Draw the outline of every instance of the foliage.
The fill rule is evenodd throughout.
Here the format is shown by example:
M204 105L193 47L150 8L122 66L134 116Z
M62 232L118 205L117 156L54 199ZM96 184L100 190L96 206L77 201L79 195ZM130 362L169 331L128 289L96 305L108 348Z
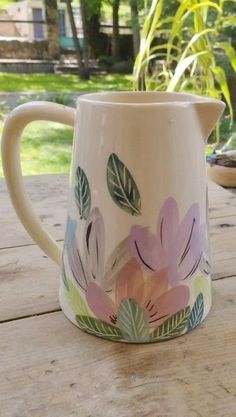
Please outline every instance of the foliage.
M136 89L140 89L168 91L189 91L201 95L207 95L216 98L224 98L228 106L232 124L233 121L233 110L226 75L224 69L218 65L218 57L226 57L231 66L232 71L236 71L236 57L234 49L221 33L225 27L236 27L236 17L225 11L226 0L205 0L200 2L196 0L183 0L178 3L178 7L174 14L167 16L165 14L164 0L153 0L149 13L145 20L142 32L140 51L134 66L135 85Z
M76 176L74 192L75 194L75 201L79 211L80 215L80 219L87 219L89 215L91 207L91 194L89 184L87 177L85 173L81 167L78 167L76 171Z
M120 208L133 215L141 215L141 200L139 191L137 186L129 170L128 169L115 153L112 153L108 159L107 168L107 183L110 194L115 204L117 204Z
M190 315L188 321L188 330L191 330L195 328L201 321L203 316L204 310L204 298L202 293L200 293L197 297L197 298L194 304Z
M156 329L155 329L151 335L151 339L152 341L156 341L167 340L180 335L182 333L186 326L191 312L191 308L188 306L167 319L163 324Z
M142 309L135 299L130 298L122 300L117 313L117 323L122 334L125 340L127 340L130 342L145 342L149 341L150 335L149 337L148 318L146 312Z
M230 121L229 116L225 116L221 118L220 129L220 137L223 142L225 142L230 137L234 134L236 133L236 124L231 124Z
M1 0L0 5L0 9L4 9L9 6L13 3L13 0Z
M101 7L102 3L102 0L86 0L86 5L89 16L90 17L95 14L99 14L100 12Z
M107 323L92 317L81 315L76 315L76 320L78 324L81 329L87 331L87 332L106 339L117 340L121 340L122 336L119 329Z

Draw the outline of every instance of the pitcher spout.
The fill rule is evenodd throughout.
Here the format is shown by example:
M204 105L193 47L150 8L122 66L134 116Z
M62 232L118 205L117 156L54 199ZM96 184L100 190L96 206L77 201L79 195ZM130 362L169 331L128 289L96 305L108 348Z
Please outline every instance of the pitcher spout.
M202 101L201 101L194 103L194 107L199 121L204 141L206 142L208 138L213 130L217 122L221 116L225 108L225 103L219 100L213 99L203 98Z

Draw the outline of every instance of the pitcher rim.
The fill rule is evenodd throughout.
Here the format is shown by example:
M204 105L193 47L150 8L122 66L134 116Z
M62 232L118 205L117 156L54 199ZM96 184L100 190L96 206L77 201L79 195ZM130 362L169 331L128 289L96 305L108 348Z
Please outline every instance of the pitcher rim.
M172 92L143 91L142 91L108 91L110 92L105 92L85 93L78 97L77 101L77 105L81 103L89 103L95 105L124 106L133 106L137 107L146 106L180 105L185 105L203 103L214 103L218 104L223 103L221 100L203 96L188 93ZM153 100L154 96L158 99ZM153 101L150 101L151 96ZM149 98L149 102L147 99Z

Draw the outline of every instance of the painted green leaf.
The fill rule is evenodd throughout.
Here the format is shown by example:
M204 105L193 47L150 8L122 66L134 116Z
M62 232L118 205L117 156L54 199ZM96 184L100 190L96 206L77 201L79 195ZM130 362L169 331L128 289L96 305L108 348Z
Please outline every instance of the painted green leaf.
M187 324L188 320L191 310L189 306L179 311L172 316L168 318L165 322L153 331L151 335L151 341L159 341L173 338L181 334L185 328Z
M61 276L64 284L67 290L69 291L69 287L68 278L67 280L65 269L64 262L62 262Z
M75 315L89 315L90 313L86 304L80 293L79 289L77 289L74 285L71 280L67 279L67 281L69 289L65 294L69 304L71 308Z
M141 215L141 200L139 191L135 182L130 172L121 161L115 153L110 155L107 166L107 183L110 194L114 202L121 208L129 213L133 215Z
M90 212L91 204L91 194L88 180L85 173L81 167L78 167L76 171L75 180L75 185L74 189L75 199L77 206L79 210L81 220L82 219L87 219L88 216Z
M76 320L80 328L94 335L102 337L108 339L117 340L121 340L122 336L119 330L115 327L98 319L84 315L76 315Z
M203 316L204 308L204 298L202 293L200 293L197 297L192 309L189 317L187 327L188 325L188 331L189 331L195 328L201 321Z
M117 315L117 322L121 332L124 338L130 342L145 342L149 341L149 333L148 318L146 313L137 303L134 299L130 298L131 299L124 299L121 303Z

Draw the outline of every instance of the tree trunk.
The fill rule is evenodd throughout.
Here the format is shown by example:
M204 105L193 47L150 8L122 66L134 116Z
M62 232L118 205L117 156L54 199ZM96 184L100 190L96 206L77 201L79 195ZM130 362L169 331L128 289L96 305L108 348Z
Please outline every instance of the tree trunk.
M47 27L48 49L48 54L50 58L54 59L58 59L60 55L59 42L59 28L58 17L57 0L45 0L45 5L46 17Z
M83 51L84 63L86 68L89 68L89 52L88 48L89 42L89 35L88 18L86 2L86 0L80 0L80 12L82 21L83 35Z
M89 39L89 54L90 58L95 59L98 57L99 51L99 47L100 27L100 9L98 12L91 14L91 10L89 15L88 24L89 36L88 41Z
M118 59L120 51L119 50L119 12L120 0L113 0L112 11L113 23L112 42L112 56L114 59Z
M130 0L131 17L131 21L133 36L133 43L134 57L136 57L139 51L140 43L140 28L138 14L138 4L137 0Z
M71 0L66 0L68 16L69 16L70 24L72 32L74 46L78 65L78 72L81 78L84 79L89 79L89 75L84 66L82 56L82 52L77 34L77 30L76 27L72 8L71 4Z
M80 10L82 21L84 40L85 54L87 59L92 58L97 58L99 51L100 24L100 19L101 1L99 0L91 2L91 0L80 0Z

